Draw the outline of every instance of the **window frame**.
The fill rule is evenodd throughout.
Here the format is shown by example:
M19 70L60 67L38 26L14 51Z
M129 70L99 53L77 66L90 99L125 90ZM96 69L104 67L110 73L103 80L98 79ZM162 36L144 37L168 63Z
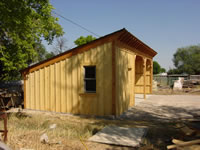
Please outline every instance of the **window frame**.
M96 65L84 65L83 67L84 71L84 75L83 79L84 83L84 93L96 93L96 86L97 88L96 79ZM94 67L95 69L95 73L94 71L95 77L93 78L86 78L86 68L90 68L88 67ZM93 91L94 90L90 91L92 90L87 90L86 86L87 86L86 80L87 81L92 81L90 80L95 80L95 90Z

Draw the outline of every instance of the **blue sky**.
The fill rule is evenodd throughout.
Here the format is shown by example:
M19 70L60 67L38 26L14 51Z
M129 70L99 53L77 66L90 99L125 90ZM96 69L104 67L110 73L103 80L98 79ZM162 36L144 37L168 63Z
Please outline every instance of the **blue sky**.
M178 48L186 46L200 44L200 0L98 0L51 0L51 4L55 7L55 11L60 14L87 28L101 36L111 33L122 28L126 28L130 32L152 48L159 53L154 59L160 63L163 68L169 69L169 67L173 68L173 64L172 59L174 54ZM73 41L82 36L91 35L91 34L72 24L61 18L60 18L59 22L63 28L65 33L64 37L68 40L68 47L74 47ZM49 45L47 49L51 49Z

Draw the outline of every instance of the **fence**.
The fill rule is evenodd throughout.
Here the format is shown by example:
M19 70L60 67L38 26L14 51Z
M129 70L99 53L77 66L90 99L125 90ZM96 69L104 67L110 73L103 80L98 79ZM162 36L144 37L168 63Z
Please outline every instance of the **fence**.
M190 80L200 80L200 75L190 75Z
M173 86L175 80L178 80L179 76L180 77L184 78L184 80L188 80L189 79L189 75L155 75L154 74L153 79L158 82L158 84L162 85L163 86Z

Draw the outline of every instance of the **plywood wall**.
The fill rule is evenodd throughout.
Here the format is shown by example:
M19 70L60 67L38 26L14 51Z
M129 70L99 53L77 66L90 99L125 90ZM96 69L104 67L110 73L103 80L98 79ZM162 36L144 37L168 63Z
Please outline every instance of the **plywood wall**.
M135 80L134 82L135 76L135 54L124 49L117 47L116 50L116 114L119 115L121 114L131 106L133 106L135 102L134 87Z
M76 114L84 114L104 116L105 115L112 115L112 61L112 52L111 43L107 43L102 45L84 52L61 61L28 74L26 82L26 108L29 109L41 110L59 112L64 112ZM83 66L85 65L96 65L96 93L84 93L84 73Z

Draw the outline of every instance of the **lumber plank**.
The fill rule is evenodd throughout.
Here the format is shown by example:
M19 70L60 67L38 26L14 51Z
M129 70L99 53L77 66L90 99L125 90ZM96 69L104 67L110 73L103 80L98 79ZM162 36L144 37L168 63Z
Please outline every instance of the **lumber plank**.
M182 142L178 141L180 142L176 141L177 142L179 142L173 145L169 145L168 144L167 149L171 149L179 147L190 146L190 145L199 144L200 143L200 139L196 139L198 140L194 140L185 142Z

